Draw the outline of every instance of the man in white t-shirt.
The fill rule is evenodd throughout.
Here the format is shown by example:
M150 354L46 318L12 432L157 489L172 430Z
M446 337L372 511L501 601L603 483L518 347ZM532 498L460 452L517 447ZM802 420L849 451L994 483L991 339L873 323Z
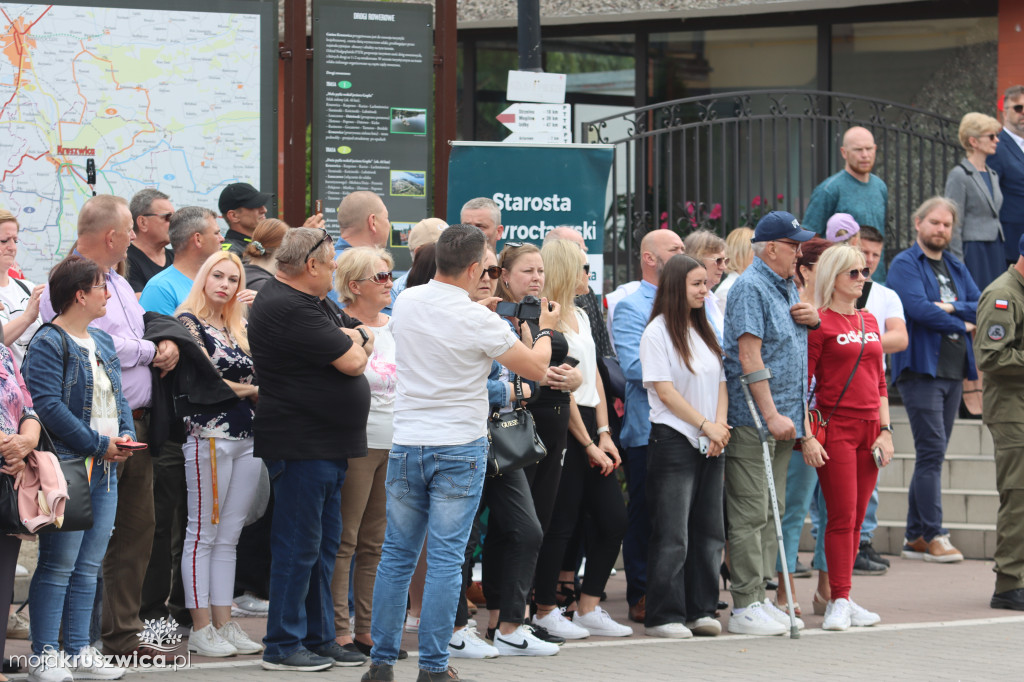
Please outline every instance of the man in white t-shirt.
M542 312L533 350L520 342L504 320L469 298L485 272L482 265L486 244L484 233L472 225L459 224L443 231L436 245L437 276L427 284L407 290L395 301L393 321L397 382L394 416L394 443L389 456L387 479L387 527L373 597L371 667L362 680L393 680L393 667L398 657L410 580L426 536L428 568L419 628L419 682L459 680L448 666L448 652L460 590L463 553L480 500L487 463L487 377L494 359L524 378L538 381L546 375L550 354L550 331L558 322L558 305Z
M903 350L908 346L908 336L902 302L896 292L883 285L869 279L865 285L866 301L863 307L875 317L882 334L881 341L884 353L889 354ZM870 564L881 564L888 568L890 562L876 552L872 545L874 531L877 527L878 490L876 485L869 502L861 529L860 549L855 559L854 570L856 574L877 574ZM883 246L883 238L880 232L872 226L862 225L859 232L860 240L859 246L864 256L866 265L873 275L880 262Z

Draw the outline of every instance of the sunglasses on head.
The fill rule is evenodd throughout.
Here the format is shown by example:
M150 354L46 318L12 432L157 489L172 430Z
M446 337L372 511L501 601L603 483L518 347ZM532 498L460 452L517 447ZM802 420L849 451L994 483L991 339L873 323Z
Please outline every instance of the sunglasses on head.
M368 277L359 279L354 281L370 281L377 284L384 284L393 279L393 273L390 271L383 271L372 274Z
M312 255L318 250L325 241L331 240L332 245L333 241L326 229L322 228L317 228L323 233L322 236L307 253L305 257L304 262L309 260Z
M869 268L866 267L862 269L852 269L847 273L851 281L857 281L858 277L862 277L865 279L869 279L871 274Z
M502 267L495 265L484 268L481 274L481 279L486 276L493 280L498 279L501 273Z

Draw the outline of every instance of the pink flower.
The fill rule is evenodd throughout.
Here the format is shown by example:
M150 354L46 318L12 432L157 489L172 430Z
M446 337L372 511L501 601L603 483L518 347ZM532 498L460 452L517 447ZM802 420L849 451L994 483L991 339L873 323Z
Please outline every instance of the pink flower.
M722 209L721 204L715 203L712 207L709 213L709 219L716 220L722 217Z
M686 208L687 212L690 216L694 215L696 211L695 203L689 200L686 204Z
M780 193L780 194L777 195L777 201L781 201L784 199L784 195Z
M696 228L698 224L696 219L694 218L690 218L690 223L692 227Z
M756 208L760 206L762 202L762 198L760 196L756 196L752 199L751 204L751 206Z
M662 212L660 216L661 221L665 221L666 220L668 216L667 212Z

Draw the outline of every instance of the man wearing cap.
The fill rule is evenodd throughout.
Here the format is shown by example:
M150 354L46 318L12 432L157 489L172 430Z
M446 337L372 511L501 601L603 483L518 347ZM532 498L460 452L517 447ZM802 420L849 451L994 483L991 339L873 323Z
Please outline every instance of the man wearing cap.
M1024 236L1018 242L1018 258L1015 264L990 284L982 294L978 304L975 353L978 369L985 373L983 400L983 420L992 434L995 447L996 481L999 498L995 560L996 584L990 607L1024 611L1024 393L1020 390L1024 375Z
M1000 133L996 152L987 158L986 162L989 168L998 174L1003 200L999 215L1004 235L1004 245L1007 264L1014 263L1017 257L1013 250L1024 232L1024 85L1013 85L1005 91L1002 114L1003 129Z
M762 453L762 445L740 385L740 378L770 368L771 380L752 379L749 388L769 435L769 446L780 515L783 511L787 467L796 438L802 441L805 460L819 467L825 452L813 437L806 436L807 331L821 326L819 316L811 303L801 303L793 278L802 243L814 236L813 232L801 228L794 215L774 210L758 221L752 241L755 259L733 285L725 316L725 370L729 395L728 421L733 430L726 460L725 495L733 605L728 631L739 634L778 635L788 631L789 617L765 598L766 581L773 576L778 548Z
M408 247L414 263L421 248L427 245L436 243L442 231L448 227L447 223L439 218L425 218L411 228L408 239ZM392 307L398 295L406 288L408 271L394 282L391 291L391 299ZM381 311L386 314L391 315L391 306Z
M266 204L272 198L271 194L261 192L248 183L233 183L226 186L220 196L218 206L221 214L228 226L221 249L232 251L241 258L245 249L252 239L252 235L257 225L265 216L267 212Z
M884 233L888 198L888 190L884 181L871 172L875 163L877 148L872 133L864 127L856 126L845 131L840 151L845 163L844 168L818 185L813 191L804 215L803 225L807 229L824 236L826 232L828 219L837 213L848 213L857 223L872 225ZM883 261L874 277L875 281L884 282L885 267Z

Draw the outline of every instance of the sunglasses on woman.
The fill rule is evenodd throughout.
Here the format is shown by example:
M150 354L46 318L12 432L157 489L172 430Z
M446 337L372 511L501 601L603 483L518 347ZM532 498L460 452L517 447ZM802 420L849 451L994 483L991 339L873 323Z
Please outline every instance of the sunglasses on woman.
M501 273L502 267L495 265L484 268L481 274L481 279L486 276L493 280L498 279Z
M390 271L385 271L381 272L378 272L366 278L357 279L356 281L370 281L377 284L385 284L393 279L393 273Z
M588 263L584 263L582 267L584 272L589 276L590 272L590 264Z
M851 269L848 273L850 280L857 281L859 277L863 277L865 279L869 279L871 274L869 268L866 267L862 269Z

